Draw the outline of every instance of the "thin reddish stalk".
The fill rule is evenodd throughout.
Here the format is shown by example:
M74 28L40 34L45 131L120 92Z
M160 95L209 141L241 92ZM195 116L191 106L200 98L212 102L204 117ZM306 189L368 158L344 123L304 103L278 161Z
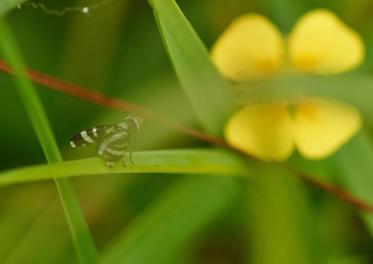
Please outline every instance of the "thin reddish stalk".
M204 133L182 125L162 115L149 110L142 106L125 101L117 98L109 97L103 94L93 91L81 86L64 81L43 73L30 69L25 69L26 75L29 79L35 83L43 86L81 99L87 101L110 108L121 111L135 113L143 117L166 126L170 128L201 140L233 151L250 158L254 158L247 154L227 144L223 139L208 135ZM306 182L320 189L332 194L346 203L361 210L369 213L373 213L373 205L366 202L339 188L328 183L322 182L307 174L294 169L287 166L286 169L297 175ZM0 70L8 74L13 74L12 70L6 62L0 59Z
M290 169L306 182L315 187L323 190L334 195L341 200L353 206L354 207L366 212L373 213L373 205L365 202L358 198L342 190L336 186L330 184L325 182L321 182L317 180L313 177L303 172L297 171Z
M227 147L227 143L219 138L214 137L182 125L169 119L162 115L151 111L139 105L130 103L120 99L109 97L103 94L93 91L81 86L63 81L46 74L30 69L26 69L26 74L29 79L35 83L54 90L100 105L117 110L126 112L135 113L142 117L164 125L175 130L213 144L220 146ZM12 70L6 62L0 59L0 71L10 74L12 74Z
M309 174L290 167L286 166L287 170L288 170L292 172L309 184L317 188L332 194L337 197L341 200L361 210L369 213L373 213L373 205L365 202L349 193L344 191L336 186L329 183L316 180L316 178Z

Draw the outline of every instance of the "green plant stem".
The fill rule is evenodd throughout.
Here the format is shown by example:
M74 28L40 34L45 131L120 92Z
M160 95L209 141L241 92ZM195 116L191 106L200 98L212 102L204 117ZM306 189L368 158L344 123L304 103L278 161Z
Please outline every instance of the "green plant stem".
M26 77L24 71L21 65L25 65L17 48L16 42L12 33L5 21L0 20L0 44L3 54L13 69L16 76L16 83L18 91L44 153L48 163L54 163L61 162L62 158L48 121L47 117L37 93L31 82ZM97 263L97 259L95 247L92 239L89 230L79 206L78 200L73 188L68 179L61 178L55 180L58 191L72 236L74 245L79 259L81 263Z

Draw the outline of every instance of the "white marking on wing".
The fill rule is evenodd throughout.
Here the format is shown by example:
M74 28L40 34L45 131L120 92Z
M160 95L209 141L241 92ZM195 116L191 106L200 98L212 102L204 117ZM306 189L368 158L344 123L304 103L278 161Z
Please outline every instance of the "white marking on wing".
M98 137L97 130L97 128L95 127L92 128L92 132L94 136L94 137Z
M84 130L85 131L81 131L80 133L82 137L85 141L89 143L93 143L94 142L91 137L88 136L86 131Z
M107 134L111 133L113 131L114 127L109 127L111 128L107 128L106 131Z
M134 118L134 121L136 125L138 131L140 129L140 125L137 119L138 118Z
M118 124L118 126L125 130L129 129L128 128L128 124L126 122L122 122Z
M113 155L119 156L123 154L125 152L123 151L119 151L109 148L108 147L105 151Z

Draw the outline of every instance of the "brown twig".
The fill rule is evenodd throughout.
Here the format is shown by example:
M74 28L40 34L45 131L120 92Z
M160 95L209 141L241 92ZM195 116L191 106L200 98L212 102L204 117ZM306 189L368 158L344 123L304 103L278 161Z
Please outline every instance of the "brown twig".
M373 205L365 202L349 193L344 191L336 186L333 185L328 183L319 181L310 175L303 172L297 171L293 169L290 169L306 182L315 187L323 190L334 195L340 199L341 200L351 205L356 208L358 208L363 211L370 213L373 213Z
M43 73L30 69L26 69L26 76L35 83L54 90L100 105L117 110L127 112L135 113L143 117L164 125L170 128L204 141L219 146L224 147L228 146L225 141L219 138L211 136L188 127L186 127L162 115L149 110L139 105L130 103L121 99L109 97L105 95L78 85L66 82ZM12 70L8 64L4 61L0 59L0 70L8 74L13 74Z
M182 125L159 114L149 110L144 107L117 98L109 97L103 94L93 91L81 86L64 81L43 73L30 69L25 70L27 78L28 78L35 83L54 90L103 106L121 111L136 113L143 117L164 125L170 128L214 145L228 149L252 159L253 157L227 144L223 139L209 135L204 133ZM285 168L297 175L306 182L318 188L334 195L343 201L365 212L373 213L373 205L367 203L347 192L346 192L339 188L328 183L317 180L313 177L305 173L290 167ZM13 74L13 72L9 65L4 61L0 59L0 70L8 74Z

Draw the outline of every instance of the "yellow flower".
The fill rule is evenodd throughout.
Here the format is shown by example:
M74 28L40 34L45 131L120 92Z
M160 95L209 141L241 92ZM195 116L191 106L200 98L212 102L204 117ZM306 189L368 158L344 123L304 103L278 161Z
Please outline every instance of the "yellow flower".
M257 15L247 15L238 18L233 22L217 41L212 50L212 59L223 75L230 79L237 80L243 80L262 76L277 71L283 58L284 52L284 46L281 34L280 34L272 23L264 17Z
M341 21L330 11L319 9L305 14L295 25L288 38L284 40L279 32L271 22L263 16L255 14L244 15L236 19L221 36L213 46L211 56L218 69L226 78L241 81L273 75L281 70L282 64L287 57L293 67L299 71L318 74L335 74L355 68L361 63L364 57L364 46L360 36ZM281 102L249 105L234 114L227 123L225 133L227 141L232 145L252 155L265 160L284 160L288 158L296 147L303 156L314 159L323 158L333 153L356 133L361 126L361 118L359 112L351 105L335 100L320 98L311 98L288 102ZM285 44L288 48L285 55Z
M292 63L300 70L310 72L322 74L331 74L338 73L349 70L359 65L362 61L364 57L364 49L363 42L359 35L337 18L334 14L329 11L323 10L317 10L308 13L298 21L289 37L288 42L289 55Z

